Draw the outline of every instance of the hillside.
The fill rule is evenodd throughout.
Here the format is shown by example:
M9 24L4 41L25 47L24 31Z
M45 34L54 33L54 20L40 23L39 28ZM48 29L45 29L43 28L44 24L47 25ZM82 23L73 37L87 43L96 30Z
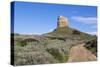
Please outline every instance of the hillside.
M85 42L90 40L94 38L96 38L96 36L95 35L91 35L77 30L69 27L63 27L55 29L54 30L54 31L44 34L42 34L46 37L53 38L57 38L68 39L80 41L85 41Z
M63 29L65 28L62 29L56 29L52 32L41 35L24 35L18 34L20 35L14 35L14 46L15 50L14 48L15 56L14 54L15 63L13 64L17 65L32 64L41 64L56 63L61 63L65 62L63 63L69 62L69 60L75 59L75 58L78 59L80 55L78 56L74 56L73 54L76 53L72 51L76 51L75 50L77 51L76 49L73 49L74 46L80 46L77 44L82 44L80 43L86 44L89 40L93 40L91 39L96 37L95 36L80 32L74 29L68 28ZM83 48L81 49L82 48L78 49L78 51L89 51L91 52L92 51L87 49L87 48L84 50ZM90 61L89 59L85 58L84 58L79 61L85 61L83 60ZM71 59L70 58L71 56L74 58ZM72 55L71 54L70 56L70 51L72 54ZM77 54L78 54L80 53L76 52ZM74 60L72 61L76 61L78 60ZM87 52L85 55L88 54ZM95 49L97 49L96 46ZM84 45L83 47L85 48ZM94 55L96 58L95 54ZM93 46L92 48L94 48ZM90 53L89 55L91 55ZM95 58L94 60L96 60ZM95 52L96 54L96 51Z
M68 24L68 19L67 21L64 17L60 16L59 18L58 16L57 28L55 29L51 32L45 33L41 35L33 35L17 34L15 33L11 34L11 38L12 42L11 41L12 45L11 43L12 52L11 53L14 60L13 64L16 65L21 65L40 64L44 64L59 63L76 62L89 61L93 61L97 60L97 36L88 34L77 30L69 27Z

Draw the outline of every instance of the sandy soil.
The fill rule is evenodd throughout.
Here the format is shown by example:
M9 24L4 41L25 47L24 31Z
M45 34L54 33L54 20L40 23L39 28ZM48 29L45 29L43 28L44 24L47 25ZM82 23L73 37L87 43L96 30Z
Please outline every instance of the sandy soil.
M96 60L96 56L95 55L90 52L92 51L87 50L83 45L85 44L79 44L79 45L72 47L70 51L70 54L68 62L78 62L91 61L95 61Z

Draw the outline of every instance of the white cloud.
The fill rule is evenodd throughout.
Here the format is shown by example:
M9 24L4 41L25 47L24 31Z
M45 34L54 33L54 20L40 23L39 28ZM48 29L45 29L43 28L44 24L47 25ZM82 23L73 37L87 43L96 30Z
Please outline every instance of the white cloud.
M81 23L88 24L97 24L97 17L88 17L78 16L74 16L70 18L73 20Z
M90 17L78 16L75 16L71 17L72 20L76 22L86 24L91 25L90 28L93 29L97 29L97 17ZM91 29L91 32L86 32L86 33L94 35L97 35L97 31L92 31Z
M50 29L49 32L51 32L55 29Z
M93 32L86 32L89 34L95 35L99 34L95 31Z

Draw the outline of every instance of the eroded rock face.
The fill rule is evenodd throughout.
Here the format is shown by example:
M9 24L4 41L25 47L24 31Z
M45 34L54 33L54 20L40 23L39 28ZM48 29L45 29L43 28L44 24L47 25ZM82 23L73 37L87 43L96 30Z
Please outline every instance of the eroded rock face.
M60 27L64 27L68 26L68 19L63 16L59 16L57 20L57 28Z

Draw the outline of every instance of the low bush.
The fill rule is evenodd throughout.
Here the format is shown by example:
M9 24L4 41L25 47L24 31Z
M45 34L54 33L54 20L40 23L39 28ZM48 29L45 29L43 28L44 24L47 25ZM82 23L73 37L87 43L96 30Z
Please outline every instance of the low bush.
M64 63L62 62L67 62L68 58L68 55L65 55L60 49L54 48L50 48L52 49L47 49L48 52L52 55L53 55L54 58L58 60L60 61L58 62Z
M27 45L27 42L25 41L21 41L17 42L17 46L18 45L23 47Z

